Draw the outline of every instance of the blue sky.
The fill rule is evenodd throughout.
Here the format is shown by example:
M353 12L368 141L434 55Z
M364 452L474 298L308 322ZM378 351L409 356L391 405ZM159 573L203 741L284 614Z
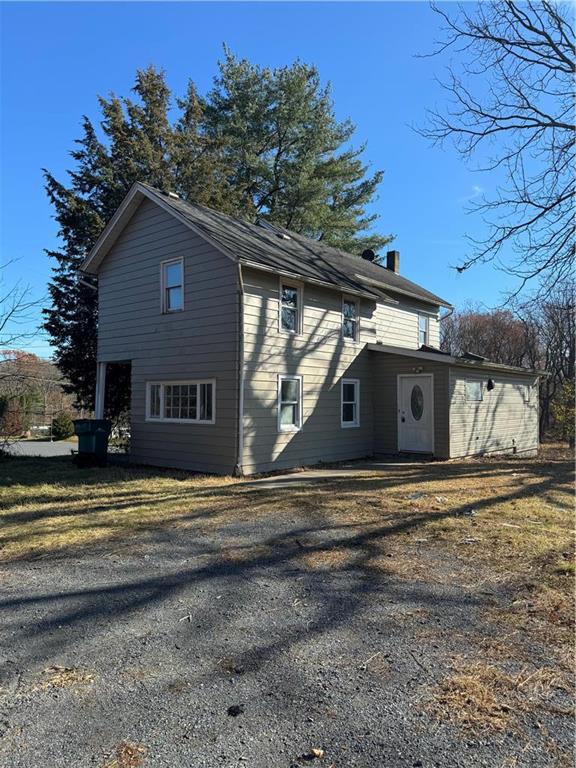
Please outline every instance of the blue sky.
M209 89L224 42L238 55L265 66L280 66L299 58L317 65L323 79L331 82L337 117L350 117L357 126L356 143L367 142L366 159L375 168L383 168L386 174L374 210L380 214L379 231L396 235L394 246L401 251L401 272L459 306L472 302L495 306L510 283L506 276L488 265L459 276L452 268L467 251L466 235L482 237L486 230L477 215L466 215L467 204L483 190L489 195L496 180L465 165L453 148L433 148L410 127L426 123L426 108L441 107L447 98L434 79L442 76L447 59L416 57L431 50L439 34L439 20L426 3L4 3L1 7L1 132L0 259L18 259L7 271L6 280L24 279L38 298L45 296L51 265L42 249L58 247L56 226L43 187L42 166L64 181L66 169L73 167L69 152L79 134L82 114L98 120L96 94L128 94L136 69L152 64L165 69L169 86L178 95L191 77L202 93ZM28 344L29 351L49 355L48 341L39 336Z

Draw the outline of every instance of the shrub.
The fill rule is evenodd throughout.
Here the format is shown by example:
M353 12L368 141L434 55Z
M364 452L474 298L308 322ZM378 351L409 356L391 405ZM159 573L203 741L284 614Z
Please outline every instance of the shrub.
M74 433L74 425L71 417L69 413L63 411L54 418L52 422L52 435L55 440L63 440L71 437Z

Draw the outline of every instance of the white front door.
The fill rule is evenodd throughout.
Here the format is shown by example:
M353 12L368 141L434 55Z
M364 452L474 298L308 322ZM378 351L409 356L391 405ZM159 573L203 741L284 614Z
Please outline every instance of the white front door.
M430 373L419 375L399 375L398 380L398 447L400 451L433 453L434 449L433 396L433 377Z

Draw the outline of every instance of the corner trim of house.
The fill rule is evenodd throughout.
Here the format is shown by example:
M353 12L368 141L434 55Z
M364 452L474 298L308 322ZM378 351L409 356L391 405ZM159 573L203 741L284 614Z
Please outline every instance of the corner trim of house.
M238 277L238 338L237 342L238 376L238 397L237 401L238 409L237 440L236 462L234 469L234 476L241 477L243 475L244 421L244 396L245 376L244 353L244 287L242 269L242 263L237 263Z

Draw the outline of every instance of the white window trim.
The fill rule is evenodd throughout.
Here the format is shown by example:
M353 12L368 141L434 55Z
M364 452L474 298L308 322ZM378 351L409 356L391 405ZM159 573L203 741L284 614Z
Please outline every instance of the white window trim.
M280 333L290 336L301 335L303 327L303 284L297 281L287 279L280 277L279 282L278 305L278 329ZM296 330L292 331L282 328L282 292L283 286L289 287L297 290L297 307Z
M475 379L465 379L465 401L472 404L479 403L483 402L484 396L484 389L482 381L479 381ZM480 399L472 399L468 397L468 384L470 383L478 384L480 387Z
M164 381L154 380L146 382L146 414L145 421L155 423L176 423L192 425L211 425L215 424L216 418L216 379L195 379L191 380L172 380ZM209 383L212 387L212 419L208 420L194 419L184 419L166 418L162 416L150 416L151 400L151 389L152 385L160 385L160 414L164 413L164 387L172 385L200 385ZM197 413L200 412L199 398L197 404Z
M301 431L303 422L303 377L299 375L279 374L278 379L277 404L277 426L278 432L296 432ZM281 396L282 382L285 380L293 380L295 379L299 380L299 396L300 394L298 413L299 421L298 425L281 425Z
M430 336L430 317L423 313L418 313L418 319L417 336L418 346L422 345L420 341L420 320L424 319L426 324L425 333L425 341L422 343L426 346L429 346Z
M360 340L360 333L361 329L360 324L360 316L361 306L359 297L343 294L341 304L341 337L346 343L357 344ZM344 302L354 302L357 308L356 331L356 337L353 339L344 335Z
M344 428L355 428L360 427L360 380L358 379L347 378L341 380L341 400L340 405L341 427ZM343 396L345 384L355 384L355 394L356 418L354 422L345 422L343 419L343 409L344 403Z
M171 259L165 260L160 263L160 267L161 277L160 281L161 287L161 310L162 314L172 314L180 312L184 310L185 304L184 287L185 283L184 264L184 257L178 257ZM181 285L182 293L182 307L179 309L168 309L166 301L165 270L166 266L177 263L181 264L181 269L182 281Z

